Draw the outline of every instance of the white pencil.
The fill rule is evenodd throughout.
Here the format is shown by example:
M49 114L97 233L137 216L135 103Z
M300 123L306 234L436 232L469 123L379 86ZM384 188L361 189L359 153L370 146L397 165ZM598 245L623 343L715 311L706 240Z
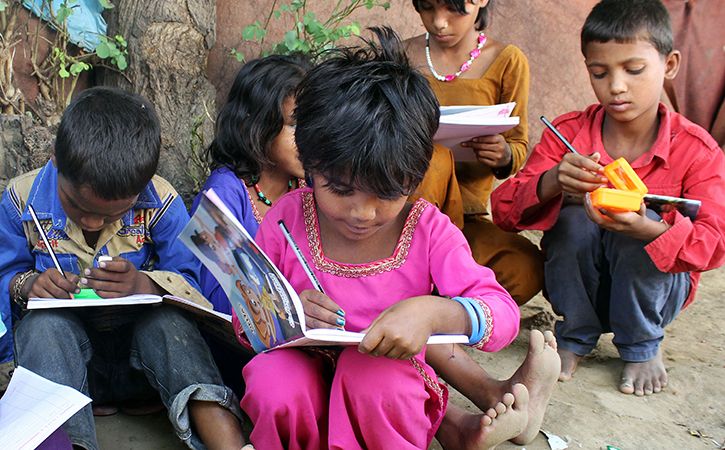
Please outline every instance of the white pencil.
M56 268L61 274L65 278L65 274L49 242L45 232L41 225L37 216L34 209L31 204L28 204L28 209L31 216L38 230L40 236L45 245L52 260Z
M278 224L282 231L285 237L292 248L297 258L303 267L303 268L315 289L323 293L324 291L318 279L317 279L307 261L296 243L293 238L290 232L282 220L278 220Z

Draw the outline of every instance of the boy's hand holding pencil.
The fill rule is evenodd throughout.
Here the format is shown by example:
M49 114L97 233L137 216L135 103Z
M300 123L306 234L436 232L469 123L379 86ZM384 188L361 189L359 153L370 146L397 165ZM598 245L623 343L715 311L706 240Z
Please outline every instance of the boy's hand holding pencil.
M72 295L81 291L77 286L79 279L77 275L68 273L64 276L61 272L54 268L51 268L37 275L26 282L24 287L23 298L72 298Z

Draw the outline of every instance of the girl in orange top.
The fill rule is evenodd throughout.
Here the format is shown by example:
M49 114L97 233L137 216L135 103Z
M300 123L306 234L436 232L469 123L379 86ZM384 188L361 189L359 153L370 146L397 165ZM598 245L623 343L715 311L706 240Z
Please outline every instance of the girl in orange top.
M488 105L517 102L512 114L520 118L519 125L502 134L478 137L461 144L475 153L477 161L455 163L455 173L451 174L453 164L436 164L436 160L449 162L451 152L437 146L431 165L416 194L438 205L460 205L460 209L453 208L443 209L455 224L465 223L463 229L477 263L491 268L499 281L519 304L524 304L543 287L543 258L538 248L523 236L502 231L491 222L487 209L495 179L505 179L523 167L527 155L528 137L527 112L529 84L529 68L527 58L518 47L497 41L484 32L488 24L492 0L411 0L426 29L425 34L407 40L407 52L410 59L427 78L441 105ZM441 348L428 353L427 361L455 388L459 383L464 389L463 393L484 411L494 402L504 386L513 381L525 381L532 394L529 424L513 441L523 445L534 438L542 421L545 407L556 380L554 370L560 361L549 351L543 352L540 345L531 344L527 359L511 380L499 382L491 378L460 349L456 348L453 358ZM453 435L470 422L463 413L453 408L446 417ZM437 437L447 449L457 447L456 439L449 439L445 420ZM529 367L542 365L552 370L544 370L534 376ZM547 333L546 351L555 346L555 341ZM455 183L459 185L458 192L450 192ZM460 202L450 202L451 198L459 198ZM469 386L477 386L477 390L468 390ZM537 334L535 341L544 342Z

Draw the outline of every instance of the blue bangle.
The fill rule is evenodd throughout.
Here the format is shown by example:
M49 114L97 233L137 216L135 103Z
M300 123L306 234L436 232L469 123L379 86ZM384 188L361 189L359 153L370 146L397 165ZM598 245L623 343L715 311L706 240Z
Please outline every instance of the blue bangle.
M473 299L469 299L472 303L478 319L479 323L480 334L476 343L483 339L485 335L487 330L487 326L486 313L482 305L477 301Z
M463 297L454 297L451 299L461 304L465 309L468 315L471 322L471 334L469 340L469 345L473 345L481 339L482 333L480 333L480 327L478 318L478 314L471 303L470 299Z

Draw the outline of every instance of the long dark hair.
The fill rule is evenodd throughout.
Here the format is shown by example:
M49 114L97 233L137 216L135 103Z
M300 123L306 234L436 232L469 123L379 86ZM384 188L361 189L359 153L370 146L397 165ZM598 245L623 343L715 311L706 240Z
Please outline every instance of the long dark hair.
M236 76L225 104L217 116L215 139L207 150L206 155L212 168L227 167L248 184L252 184L259 176L263 167L271 164L268 155L271 143L280 132L284 124L283 104L286 98L295 94L297 87L311 66L309 59L302 55L272 55L247 62L240 70Z

